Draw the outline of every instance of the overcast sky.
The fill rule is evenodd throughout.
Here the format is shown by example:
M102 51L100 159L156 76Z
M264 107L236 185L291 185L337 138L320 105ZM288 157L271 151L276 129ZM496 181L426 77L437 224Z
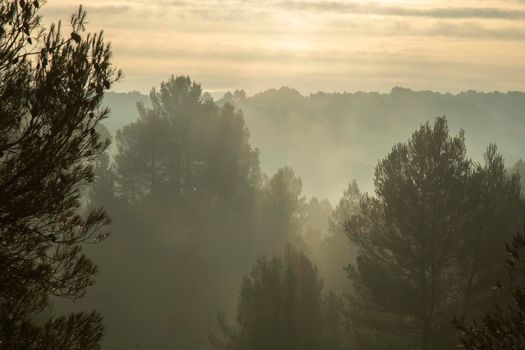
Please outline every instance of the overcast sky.
M117 91L137 90L145 93L173 74L189 75L215 94L242 88L250 94L271 87L290 86L306 93L320 91L389 91L394 85L417 89L457 92L470 89L485 91L525 90L525 0L451 0L447 1L431 0L394 1L338 0L333 1L319 0L207 0L83 0L83 4L88 11L89 31L104 29L107 40L113 43L114 61L125 73L125 79L115 87ZM49 0L43 13L47 21L67 18L80 2L75 0Z

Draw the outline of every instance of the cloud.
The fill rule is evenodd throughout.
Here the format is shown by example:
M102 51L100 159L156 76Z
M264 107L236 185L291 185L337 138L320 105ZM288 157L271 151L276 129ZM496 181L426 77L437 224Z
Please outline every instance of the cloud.
M93 14L115 15L119 15L124 13L130 10L132 8L128 5L119 5L107 6L101 5L103 6L88 6L87 5L86 10Z
M388 89L394 85L403 85L415 88L456 90L465 88L490 89L523 89L525 81L515 72L525 66L522 45L525 37L525 0L494 0L469 0L455 3L459 8L444 0L406 1L366 0L82 0L88 12L89 31L104 30L114 49L115 64L126 72L126 79L117 87L122 90L140 89L145 92L172 73L189 74L213 89L240 87L253 91L282 84L297 87L305 91L332 89ZM76 7L72 0L55 0L42 8L53 16L45 21L67 20Z
M525 19L525 11L521 10L514 10L489 7L446 7L422 9L398 6L387 6L374 3L363 4L355 2L329 1L292 1L283 1L281 4L284 8L292 10L315 11L346 13L364 15L398 16L405 17L419 17L449 19L471 19L475 18L482 19L492 19L521 20Z
M424 32L423 35L441 36L448 37L467 38L480 39L501 40L520 41L525 40L525 30L523 29L512 28L500 29L492 29L478 24L470 23L454 24L439 22L430 29Z
M132 8L128 5L86 5L88 6L83 6L89 16L93 15L100 16L108 16L119 15L123 14L127 12ZM56 5L50 4L45 6L42 10L43 15L66 20L70 17L72 13L78 9L78 5Z

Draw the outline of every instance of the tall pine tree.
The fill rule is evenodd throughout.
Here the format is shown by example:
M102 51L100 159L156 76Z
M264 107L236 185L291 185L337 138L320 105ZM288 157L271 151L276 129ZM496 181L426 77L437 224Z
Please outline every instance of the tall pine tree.
M379 162L375 174L375 197L366 197L361 201L359 213L351 218L347 225L347 232L358 249L358 260L348 269L355 288L354 303L355 309L368 312L355 312L355 326L373 335L373 330L383 330L383 342L390 330L392 336L389 341L402 347L416 343L424 350L449 348L454 340L450 323L454 313L467 312L485 300L481 286L488 284L487 277L501 271L500 255L494 252L494 246L503 245L515 228L521 207L518 178L507 174L501 157L497 154L495 146L489 146L484 167L467 159L463 131L457 136L450 136L445 118L437 118L433 126L427 123L419 128L407 142L396 145L388 156Z
M93 180L92 162L108 145L99 137L96 126L108 114L107 110L99 108L104 93L121 74L112 67L110 46L104 41L102 34L85 34L86 13L80 8L71 18L71 35L64 36L60 24L45 28L40 21L39 11L42 1L3 1L0 6L0 265L0 348L5 349L98 349L102 331L101 317L95 313L78 313L56 318L45 317L42 312L48 308L50 297L77 299L85 295L87 286L92 285L96 267L83 253L81 244L97 242L106 236L103 226L109 221L103 210L97 209L81 214L80 207L81 188Z

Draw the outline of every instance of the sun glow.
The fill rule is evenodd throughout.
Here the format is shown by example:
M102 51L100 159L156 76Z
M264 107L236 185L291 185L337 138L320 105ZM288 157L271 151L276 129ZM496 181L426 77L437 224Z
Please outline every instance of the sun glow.
M513 0L464 0L460 2L441 0L272 0L265 1L217 0L173 1L166 0L84 0L92 30L104 29L115 50L115 64L126 72L125 79L115 87L125 91L135 89L146 91L173 72L191 75L213 90L228 86L262 89L282 85L294 86L306 92L322 89L328 81L332 89L390 90L392 86L401 84L415 88L457 91L473 86L488 90L524 89L525 83L514 71L525 69L523 43L525 36L525 2ZM44 19L49 22L68 17L77 2L70 0L56 0L49 3ZM296 72L309 72L298 81Z

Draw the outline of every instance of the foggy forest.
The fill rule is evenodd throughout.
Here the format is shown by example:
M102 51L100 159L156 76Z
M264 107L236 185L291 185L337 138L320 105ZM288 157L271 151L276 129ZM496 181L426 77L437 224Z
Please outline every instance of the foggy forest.
M139 1L0 0L0 350L525 350L525 91L524 69L525 3L512 0L467 1L453 5L442 0L312 1L249 0ZM356 48L348 49L345 34Z

